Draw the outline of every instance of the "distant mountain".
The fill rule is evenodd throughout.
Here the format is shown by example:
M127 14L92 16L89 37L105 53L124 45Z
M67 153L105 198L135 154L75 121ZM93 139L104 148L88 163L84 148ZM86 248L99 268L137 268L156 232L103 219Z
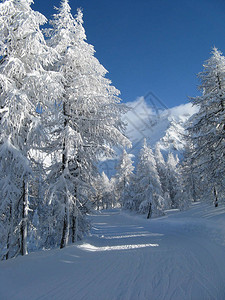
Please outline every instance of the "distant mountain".
M143 142L143 139L146 138L148 143L149 143L153 149L155 145L158 142L162 151L182 152L184 149L185 141L184 132L187 121L195 112L197 112L196 108L190 103L182 105L169 109L162 110L157 112L145 102L143 98L139 98L137 101L126 104L132 109L125 115L124 119L127 124L126 134L130 139L132 141L133 145L132 149L130 149L130 153L136 155L138 154Z
M189 103L169 109L156 109L148 104L142 96L135 101L127 103L131 110L124 116L124 120L127 125L126 134L132 142L132 148L127 151L134 156L134 162L136 162L137 157L143 143L143 139L146 138L148 143L149 143L153 149L158 142L165 157L170 151L179 156L182 157L182 153L185 145L185 138L184 133L187 120L198 110ZM100 167L110 178L115 172L114 168L118 159L113 159L111 160L105 160L101 162ZM121 152L121 149L117 149L118 156Z

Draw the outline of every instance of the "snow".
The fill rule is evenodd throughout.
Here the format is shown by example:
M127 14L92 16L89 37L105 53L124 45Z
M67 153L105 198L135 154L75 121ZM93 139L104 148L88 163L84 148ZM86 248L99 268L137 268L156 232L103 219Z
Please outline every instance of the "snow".
M140 146L137 145L142 144L143 138L146 138L153 148L156 143L161 141L165 136L168 130L171 126L171 122L174 122L181 127L185 126L186 122L193 114L197 112L197 108L190 103L183 104L169 109L161 110L157 113L142 96L135 101L126 104L132 109L125 115L124 119L127 124L126 134L133 143L133 148L137 148L139 150ZM179 136L179 132L174 129L170 134L170 139L175 139ZM162 147L168 150L172 150L169 139L166 145L164 140ZM183 149L183 142L178 145L181 150ZM132 153L136 154L135 149L133 149Z
M195 203L190 210L182 212L175 210L168 210L165 216L148 220L144 217L114 209L97 212L89 217L93 224L91 234L79 243L61 250L42 251L0 263L0 299L8 300L57 299L127 300L148 299L165 300L170 299L225 300L225 262L224 258L225 242L225 206L220 206L216 208L209 204Z
M143 144L143 139L146 138L148 144L154 149L157 142L165 157L170 152L177 154L181 157L184 150L185 141L184 132L184 128L186 125L189 118L199 110L190 103L183 104L172 108L157 111L145 99L144 97L140 97L133 101L125 104L131 109L124 115L123 120L127 125L125 133L132 143L132 148L128 149L128 153L133 155L134 165L136 165L136 161L141 148ZM100 163L99 169L104 172L109 178L115 174L115 166L118 162L114 157L113 159L103 158ZM116 152L120 157L121 150L119 147Z

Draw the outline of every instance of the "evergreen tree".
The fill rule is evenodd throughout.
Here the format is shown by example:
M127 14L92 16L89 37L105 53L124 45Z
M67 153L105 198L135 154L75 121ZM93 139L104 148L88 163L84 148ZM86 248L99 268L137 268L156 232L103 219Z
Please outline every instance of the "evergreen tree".
M199 110L191 119L191 123L188 129L193 145L193 149L191 154L191 158L198 173L204 192L203 197L207 199L211 197L209 196L215 194L214 200L216 201L217 197L222 200L224 192L225 149L225 115L224 111L225 105L225 59L221 52L214 48L210 59L205 62L203 71L198 76L200 79L201 83L199 87L202 91L202 95L192 99L193 105L199 106Z
M114 183L112 179L110 180L107 175L103 172L102 171L101 178L101 184L102 200L102 204L105 209L111 208L115 206L115 199L114 192L113 187L114 189Z
M139 157L135 181L134 190L135 195L133 200L135 205L136 210L142 213L153 213L154 215L158 215L163 213L164 200L162 197L162 191L159 176L157 170L155 159L151 148L147 144L145 139L144 144L140 152Z
M167 167L163 156L161 152L159 143L157 143L155 149L155 158L157 169L159 176L162 189L162 193L165 201L165 206L169 207L170 201L171 201L169 193L169 181L167 175Z
M48 106L49 101L56 97L60 94L60 82L57 76L54 72L48 72L45 68L54 61L55 53L46 44L43 36L39 27L46 22L45 17L39 13L32 10L30 6L32 1L28 0L14 1L7 0L0 4L0 92L0 125L1 129L0 136L0 191L1 195L0 220L4 225L5 231L4 238L1 238L1 247L5 252L5 259L15 256L19 253L23 255L27 254L27 242L29 214L29 184L31 173L31 149L39 143L40 133L40 119L36 110L38 103L44 107Z
M133 162L130 156L126 151L125 148L119 160L118 164L116 168L117 172L115 176L114 191L117 204L118 202L123 206L125 205L126 199L129 193L128 192L131 178L132 178L134 169Z
M177 157L176 160L174 156L171 152L168 154L167 163L167 176L169 193L171 202L170 205L171 208L180 208L182 205L182 201L183 197L182 194L181 175L179 171L177 160Z
M192 150L193 150L193 146L189 137L187 135L187 139L188 143L186 145L184 155L184 159L181 165L181 173L183 185L183 189L185 193L186 193L189 200L189 202L195 202L199 200L201 196L201 190L200 192L201 183L200 183L197 169L191 156Z
M53 69L61 73L64 79L64 94L61 104L55 106L60 107L57 116L57 130L53 124L50 136L50 142L54 141L50 147L55 156L55 162L51 164L48 180L50 186L49 191L49 195L51 195L51 203L57 212L57 217L56 238L61 231L61 238L60 247L62 248L66 246L70 240L75 242L74 232L76 236L80 225L82 228L85 221L84 207L89 202L86 196L90 193L86 190L93 186L94 179L97 175L97 171L96 167L99 154L109 155L113 153L113 146L119 144L124 145L129 143L122 133L124 125L121 119L121 114L126 111L125 107L119 105L118 91L111 84L110 80L104 78L107 72L104 68L94 56L94 48L86 42L86 37L83 25L83 14L79 8L75 19L72 15L68 0L63 0L57 14L55 14L51 23L53 27L50 33L49 45L60 54L60 60L55 64ZM80 224L77 219L78 214L82 217Z

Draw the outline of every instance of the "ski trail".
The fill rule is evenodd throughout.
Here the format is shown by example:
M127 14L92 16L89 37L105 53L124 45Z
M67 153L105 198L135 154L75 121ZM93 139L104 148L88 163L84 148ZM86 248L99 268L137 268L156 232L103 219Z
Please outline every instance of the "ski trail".
M223 241L219 239L220 234L215 227L209 227L216 222L211 222L212 212L207 214L205 205L192 208L189 212L173 214L157 219L149 220L129 215L118 210L106 211L89 216L93 224L91 235L77 245L70 246L66 249L35 253L6 262L0 263L0 299L9 300L98 300L181 300L225 300L225 269ZM216 216L222 217L222 208Z

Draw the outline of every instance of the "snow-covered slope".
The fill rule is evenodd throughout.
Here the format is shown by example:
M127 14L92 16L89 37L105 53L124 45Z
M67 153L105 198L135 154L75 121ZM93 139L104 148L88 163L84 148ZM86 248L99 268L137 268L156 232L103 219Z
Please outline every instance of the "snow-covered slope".
M143 144L143 139L146 138L148 143L154 148L155 144L159 143L162 150L165 156L170 151L181 156L184 149L185 142L184 131L187 121L197 110L191 103L184 104L170 109L158 110L155 109L147 103L143 97L139 97L136 101L127 103L131 110L124 116L124 120L127 125L126 135L128 136L132 143L133 147L127 151L133 155L135 163L138 155L138 154ZM116 159L112 160L104 160L100 165L100 169L104 171L109 177L114 174L115 170ZM121 152L121 148L117 150L118 156Z
M80 300L149 300L182 300L192 299L201 300L225 300L225 262L224 258L225 244L225 206L216 208L207 204L195 203L190 210L184 212L168 211L165 217L148 220L141 216L134 216L117 210L105 211L89 216L93 223L91 235L78 245L69 247L65 249L33 253L28 256L0 262L0 299L9 300L59 300L69 300L73 299Z
M143 98L139 98L137 101L128 103L131 108L131 110L126 114L125 119L127 123L127 134L130 139L133 143L133 147L131 151L135 152L140 148L139 144L143 142L143 138L146 138L153 148L158 141L162 149L168 151L182 151L184 147L184 128L188 119L196 112L196 108L189 103L172 108L159 111L153 110L146 102ZM139 145L136 148L135 145Z

